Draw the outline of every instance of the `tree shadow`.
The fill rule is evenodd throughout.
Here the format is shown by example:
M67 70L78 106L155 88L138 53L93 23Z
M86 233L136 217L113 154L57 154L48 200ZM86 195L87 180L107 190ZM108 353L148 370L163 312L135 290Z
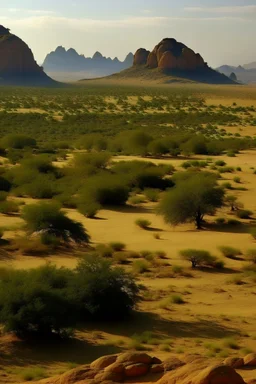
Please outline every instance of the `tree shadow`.
M252 224L240 223L239 223L235 225L229 225L227 224L221 225L210 223L212 224L204 224L205 229L213 232L228 233L241 233L239 234L246 233L250 233L251 225Z
M206 267L197 267L196 269L202 272L204 272L210 274L236 274L240 271L230 268L225 268L225 267L221 269L212 268Z
M174 321L166 319L157 314L149 312L135 312L129 321L114 323L86 324L86 330L92 331L96 328L108 333L120 336L132 337L135 334L140 334L146 331L152 332L161 339L172 338L190 338L199 337L208 339L211 338L220 339L236 335L239 331L234 328L228 328L225 326L212 320L199 320L195 322L190 322L181 320L179 321Z
M105 209L110 210L115 212L126 213L126 214L133 213L143 213L141 214L151 213L153 210L153 208L146 208L141 206L137 207L129 205L124 205L126 206L111 206L105 207Z
M100 357L104 355L119 353L121 352L121 348L114 346L94 344L81 339L73 338L72 339L64 340L59 339L50 341L36 340L25 341L17 339L11 342L9 346L11 352L5 353L0 350L0 366L32 366L38 364L42 365L57 362L68 363L70 362L82 365L88 364Z

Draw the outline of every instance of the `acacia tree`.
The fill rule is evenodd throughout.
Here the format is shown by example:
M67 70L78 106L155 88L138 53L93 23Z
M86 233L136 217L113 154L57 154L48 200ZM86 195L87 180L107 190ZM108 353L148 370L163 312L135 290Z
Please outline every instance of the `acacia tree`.
M166 222L175 226L184 223L195 222L197 229L202 229L202 223L205 215L209 214L211 215L215 213L217 209L221 207L224 203L224 190L217 185L216 178L213 174L206 172L202 173L192 173L185 178L185 177L178 179L176 186L168 192L167 192L159 206L159 213L162 214Z

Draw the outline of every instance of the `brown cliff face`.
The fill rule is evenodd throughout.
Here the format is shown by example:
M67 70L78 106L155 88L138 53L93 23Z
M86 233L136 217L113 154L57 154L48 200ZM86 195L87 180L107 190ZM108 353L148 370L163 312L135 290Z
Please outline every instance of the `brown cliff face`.
M44 72L42 68L37 64L35 60L32 52L26 43L16 36L10 33L8 29L7 29L0 25L0 79L11 83L16 81L21 83L23 82L31 82L31 84L39 82L42 83L47 82L53 82Z
M136 52L135 57L135 65L146 65L150 68L159 68L163 70L195 71L203 68L207 66L207 65L199 54L197 54L191 49L186 46L182 43L178 42L174 39L170 38L166 38L161 41L154 49L151 53L147 54L145 49L140 49Z

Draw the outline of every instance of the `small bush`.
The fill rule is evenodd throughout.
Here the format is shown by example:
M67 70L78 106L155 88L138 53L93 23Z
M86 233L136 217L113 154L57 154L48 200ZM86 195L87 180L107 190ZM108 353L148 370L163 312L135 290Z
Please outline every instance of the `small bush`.
M236 340L235 340L231 338L229 339L224 340L223 345L224 347L229 348L235 350L239 350L240 348L240 347Z
M215 162L215 165L219 167L221 167L226 166L226 162L222 160L219 160Z
M145 203L145 201L144 197L140 196L133 196L129 198L128 203L132 205L139 205Z
M18 213L19 211L19 206L16 202L12 201L6 201L0 202L0 213L7 215L12 215L10 214Z
M256 239L256 226L255 228L251 228L251 231L250 232L252 236L254 239L255 241Z
M136 225L143 229L147 229L151 226L151 222L149 220L143 219L137 219L135 222Z
M232 226L240 226L241 224L242 223L238 220L234 219L230 219L227 221L227 225Z
M239 251L239 249L227 246L220 246L219 249L223 255L224 256L231 259L235 259L242 254L240 249Z
M158 233L154 233L153 237L157 240L160 240L161 238L160 234Z
M221 225L225 224L226 220L225 218L217 218L215 221L217 225Z
M111 246L103 245L105 244L101 244L96 247L96 249L97 253L101 256L99 257L106 258L111 258L113 255L113 248Z
M246 253L246 255L250 261L254 264L256 264L256 249L249 249Z
M47 377L46 372L43 368L37 367L33 367L35 368L27 368L23 370L22 371L20 375L21 379L25 381L33 381L42 379Z
M110 243L110 247L111 247L113 251L117 252L124 251L126 247L127 246L123 243L121 242L112 242Z
M182 275L184 271L184 268L181 266L177 265L173 265L172 268L172 272L175 274Z
M153 202L158 202L159 198L159 195L160 191L156 189L146 189L144 192L144 194L146 197L148 201Z
M233 177L235 178L233 179L235 183L236 183L240 184L241 182L241 178L236 176L237 177Z
M191 262L192 266L192 268L195 268L199 266L212 266L215 261L216 261L216 257L212 256L208 251L200 250L188 249L180 252L180 254L183 258L184 259Z
M241 219L250 219L250 218L253 213L252 211L248 210L238 210L236 213L237 217Z
M89 201L80 202L77 207L79 212L85 216L86 217L92 219L96 216L101 207L97 202L87 200Z
M172 295L171 300L173 304L179 304L177 305L185 304L185 302L183 298L179 295Z
M127 264L127 262L129 255L127 252L115 252L113 256L114 261L118 264Z
M150 265L147 261L140 260L136 260L135 262L134 260L132 267L133 267L133 271L137 274L142 274L149 271Z

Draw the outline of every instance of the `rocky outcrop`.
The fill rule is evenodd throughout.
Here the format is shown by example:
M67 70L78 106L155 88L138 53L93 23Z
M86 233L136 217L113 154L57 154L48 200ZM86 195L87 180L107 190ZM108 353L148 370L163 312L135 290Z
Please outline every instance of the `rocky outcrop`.
M83 366L72 370L61 376L40 381L40 384L102 384L123 383L131 381L138 384L144 382L162 384L245 384L243 379L230 364L231 360L227 364L223 363L219 360L210 361L198 355L189 355L185 356L180 360L174 356L170 356L167 361L163 361L144 353L130 352L125 354L106 356L97 360L90 365ZM236 359L237 361L242 359Z
M32 52L28 45L18 37L10 33L9 29L0 26L0 83L22 84L37 85L46 85L54 82L44 73L42 68L36 63Z
M141 48L137 50L134 56L134 60L133 65L135 66L139 65L143 65L147 64L147 62L150 52L143 48Z
M143 48L137 50L134 57L134 64L132 69L133 70L126 74L130 77L136 77L136 72L144 79L149 77L150 70L158 69L160 71L151 71L153 78L157 78L157 73L161 73L163 75L195 81L217 84L235 84L234 80L210 68L199 53L196 53L184 44L172 38L166 38L156 45L152 52L150 52ZM167 78L165 82L169 82Z
M150 68L159 68L163 70L171 70L194 71L204 68L207 65L204 61L200 54L196 54L193 50L189 48L182 43L178 42L172 38L166 38L161 41L154 49L151 53L143 48L139 49L135 54L134 65L146 65Z

